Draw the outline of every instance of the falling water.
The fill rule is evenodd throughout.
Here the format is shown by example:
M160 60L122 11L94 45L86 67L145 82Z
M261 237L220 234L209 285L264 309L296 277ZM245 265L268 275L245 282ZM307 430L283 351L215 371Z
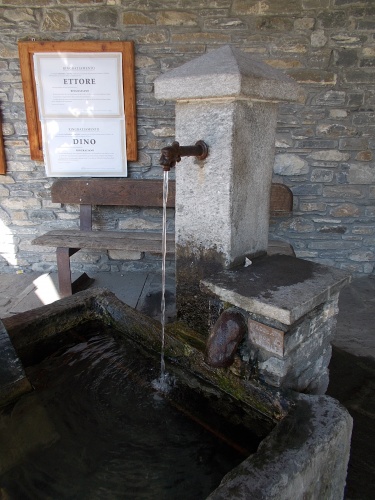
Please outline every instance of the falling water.
M162 339L161 352L161 379L165 379L165 363L164 359L165 337L165 312L166 308L165 299L166 264L166 211L168 195L168 171L164 171L163 184L163 213L162 236L162 287L161 310Z
M163 184L163 213L162 236L162 283L161 306L161 324L162 328L161 349L161 366L159 379L153 381L153 387L162 392L167 392L173 384L173 381L165 369L165 361L164 357L165 345L165 320L166 312L165 293L166 271L166 248L167 226L167 214L166 214L168 195L168 171L164 171Z

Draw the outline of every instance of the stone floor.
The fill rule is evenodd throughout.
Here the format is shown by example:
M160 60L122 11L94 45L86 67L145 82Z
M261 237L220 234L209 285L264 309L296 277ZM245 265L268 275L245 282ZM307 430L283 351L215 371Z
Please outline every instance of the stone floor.
M351 455L348 472L346 495L346 500L369 500L375 498L375 328L375 276L356 279L341 292L337 329L330 368L330 384L327 393L337 399L348 409L354 420ZM55 273L40 275L39 274L0 274L0 319L58 300L57 278ZM95 280L92 286L110 288L123 302L159 320L160 312L161 283L159 274L133 272L124 274L116 273L108 273L90 274ZM175 312L174 276L170 274L167 278L166 294L168 319L173 319Z
M346 500L369 500L375 498L375 276L364 278L356 279L340 293L338 322L330 368L330 385L327 393L340 401L348 410L354 419L353 428L351 451L348 473L346 493Z

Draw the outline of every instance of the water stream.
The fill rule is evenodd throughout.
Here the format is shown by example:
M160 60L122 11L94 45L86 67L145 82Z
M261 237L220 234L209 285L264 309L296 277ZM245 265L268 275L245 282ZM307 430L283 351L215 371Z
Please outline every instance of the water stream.
M167 392L174 383L173 378L169 376L165 369L165 361L164 357L165 343L166 304L165 296L166 286L165 284L166 280L166 249L167 227L167 213L166 213L168 197L168 189L169 171L163 171L163 207L162 220L163 218L162 227L162 283L161 306L161 325L162 327L161 344L160 377L152 383L154 388L163 392Z
M166 234L167 228L166 211L168 196L168 171L164 171L163 182L163 214L162 237L162 287L161 310L162 339L161 352L161 378L165 379L165 366L164 355L165 333L165 312L166 308L165 297L166 264Z

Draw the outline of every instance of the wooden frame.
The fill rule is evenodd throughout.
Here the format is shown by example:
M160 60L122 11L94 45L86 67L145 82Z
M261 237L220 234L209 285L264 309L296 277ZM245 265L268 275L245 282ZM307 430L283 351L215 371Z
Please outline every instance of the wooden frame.
M130 41L79 41L75 42L25 41L18 41L21 74L24 94L27 125L28 129L31 159L43 162L42 135L38 109L33 59L34 53L53 52L122 52L122 59L124 104L126 127L127 160L132 161L137 161L137 137L136 114L135 87L134 44Z
M0 115L0 175L5 175L6 173L6 162L4 145L3 138L2 130L2 126L1 113Z

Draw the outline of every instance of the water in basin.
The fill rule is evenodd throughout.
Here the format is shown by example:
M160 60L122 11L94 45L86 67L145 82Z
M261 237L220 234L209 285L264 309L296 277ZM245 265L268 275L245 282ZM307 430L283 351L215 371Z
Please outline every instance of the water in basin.
M159 359L143 358L137 347L129 343L118 345L105 326L99 323L91 324L80 330L72 331L40 350L38 363L25 368L35 390L16 403L3 408L0 413L0 498L45 499L195 499L204 498L217 486L224 475L257 448L261 439L240 424L229 426L227 421L210 408L209 400L203 398L195 391L189 391L177 380L169 394L160 394L152 388L152 382L160 372ZM24 446L26 437L34 446ZM32 424L27 421L37 415Z

